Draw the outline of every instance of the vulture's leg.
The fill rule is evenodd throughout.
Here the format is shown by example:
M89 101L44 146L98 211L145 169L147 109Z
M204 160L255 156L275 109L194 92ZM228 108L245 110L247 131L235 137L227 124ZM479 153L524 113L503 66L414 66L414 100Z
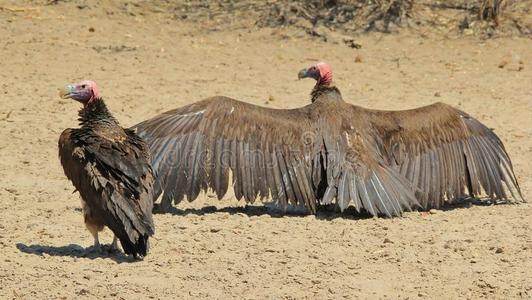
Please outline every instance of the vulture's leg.
M97 232L93 235L94 237L94 248L99 249L100 247L100 245L98 237L98 233Z
M101 231L103 226L99 226L95 224L89 223L91 222L87 222L85 223L87 228L91 234L93 236L94 240L93 250L97 252L101 251L100 250L100 245L98 236L98 232Z
M94 239L93 251L99 252L100 250L100 245L98 237L98 232L103 230L104 227L103 224L98 224L92 217L91 209L83 199L81 199L82 208L84 215L84 220L86 227L93 237Z
M89 229L92 235L93 235L94 241L93 250L95 251L99 251L100 249L100 245L98 235L98 231L93 231Z
M115 253L120 251L118 247L118 240L116 236L115 234L111 245L110 250L111 253Z

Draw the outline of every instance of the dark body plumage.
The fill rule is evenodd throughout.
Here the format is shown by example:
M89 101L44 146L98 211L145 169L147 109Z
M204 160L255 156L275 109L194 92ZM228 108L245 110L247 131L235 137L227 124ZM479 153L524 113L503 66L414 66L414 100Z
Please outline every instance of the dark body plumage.
M288 204L303 205L313 214L318 204L336 203L342 211L351 204L359 211L363 209L373 215L398 216L405 210L438 208L444 203L468 196L478 196L484 193L495 199L509 199L508 191L520 196L510 160L500 139L489 129L465 113L442 103L405 111L380 111L367 109L346 103L337 88L331 85L317 84L312 93L312 104L296 109L273 109L260 107L224 97L214 97L161 114L135 126L139 135L147 141L152 154L152 164L157 176L154 194L156 198L163 193L161 209L166 210L174 199L176 203L187 197L189 201L196 199L201 190L213 189L220 198L227 192L231 170L236 198L252 202L257 198L271 197L283 208Z
M131 130L121 128L112 116L101 99L97 99L85 106L79 113L81 129L66 129L61 135L59 141L59 154L66 176L70 179L82 198L85 221L88 229L94 234L102 230L104 226L109 227L120 241L126 254L146 256L148 249L148 239L154 232L152 213L153 174L149 162L149 151L146 144Z

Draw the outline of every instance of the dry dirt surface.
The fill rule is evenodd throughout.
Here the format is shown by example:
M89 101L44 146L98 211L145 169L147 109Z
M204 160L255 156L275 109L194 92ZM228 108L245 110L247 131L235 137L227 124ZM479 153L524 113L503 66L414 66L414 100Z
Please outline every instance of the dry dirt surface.
M93 243L83 224L79 196L65 177L57 157L57 140L63 129L77 126L78 103L58 99L57 88L83 78L97 81L109 107L124 126L133 125L156 114L213 95L224 95L259 105L282 108L307 105L313 82L296 80L298 70L322 59L334 65L336 83L350 103L380 109L406 109L441 101L464 110L496 130L507 147L525 198L532 196L532 39L517 36L483 40L472 36L456 38L407 31L391 34L373 33L356 37L360 50L299 35L292 28L248 28L211 30L200 22L171 18L155 10L140 14L124 12L123 7L110 1L57 2L51 6L36 2L0 0L0 299L120 298L125 299L201 298L298 299L378 298L387 299L480 299L532 299L532 205L461 205L427 213L414 212L392 219L322 213L316 216L282 215L260 205L245 207L231 194L219 202L207 194L193 204L182 204L171 214L155 214L156 234L151 241L151 253L142 261L134 261L123 255L86 255L84 249ZM102 236L103 242L112 242L108 229Z

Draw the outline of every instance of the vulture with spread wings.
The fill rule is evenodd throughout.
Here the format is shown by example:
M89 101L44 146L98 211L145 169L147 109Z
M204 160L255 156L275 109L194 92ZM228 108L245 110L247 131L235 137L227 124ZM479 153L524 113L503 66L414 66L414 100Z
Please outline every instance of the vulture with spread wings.
M233 186L236 198L252 202L257 198L271 198L282 208L292 205L304 205L310 213L315 213L317 205L335 203L342 211L351 205L358 211L365 211L373 215L398 216L405 210L438 208L444 203L465 197L485 195L494 199L506 199L521 197L510 159L501 141L494 132L466 113L442 103L405 111L382 111L366 109L346 103L338 89L332 83L332 72L329 64L319 63L298 73L300 78L310 77L317 81L311 95L312 104L296 109L273 109L256 106L225 97L214 97L164 113L134 126L138 134L148 143L152 156L152 165L156 174L154 194L156 200L163 193L159 209L166 210L186 197L190 201L196 199L201 191L212 189L220 199L226 194L229 184Z
M71 98L82 103L83 107L79 113L80 128L64 130L59 139L59 156L66 175L72 182L81 197L85 223L94 238L95 251L100 249L98 232L103 230L105 226L109 227L115 235L111 249L117 250L117 238L119 239L126 254L131 254L135 257L146 255L148 250L148 239L155 232L152 217L154 176L150 165L149 148L131 129L123 129L109 111L99 94L96 84L92 81L83 81L79 83L67 85L60 95L64 98Z

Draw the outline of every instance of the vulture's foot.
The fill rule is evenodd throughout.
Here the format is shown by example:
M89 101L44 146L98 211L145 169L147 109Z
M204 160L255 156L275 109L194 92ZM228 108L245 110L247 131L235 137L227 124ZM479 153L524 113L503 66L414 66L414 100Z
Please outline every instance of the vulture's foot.
M94 241L93 246L90 247L86 249L87 254L91 254L95 253L97 254L101 253L101 248L98 236L98 231L95 227L88 223L85 224L92 235L94 239Z
M100 244L96 244L94 245L89 247L85 249L85 255L89 255L100 254L102 253L102 248Z
M85 253L86 256L112 256L122 252L120 250L116 245L116 247L111 244L105 244L97 247L93 246L86 248Z

